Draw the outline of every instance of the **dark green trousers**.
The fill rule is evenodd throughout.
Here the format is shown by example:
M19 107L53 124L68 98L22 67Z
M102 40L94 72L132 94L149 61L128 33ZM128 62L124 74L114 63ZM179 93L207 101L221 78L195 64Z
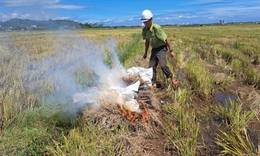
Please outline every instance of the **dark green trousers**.
M161 70L162 70L166 77L167 78L172 78L173 74L172 73L167 65L167 54L168 50L166 45L164 46L162 46L158 48L152 48L151 53L149 65L149 68L153 67L153 75L152 82L153 84L156 83L156 75L157 71L156 70L159 62L160 64Z

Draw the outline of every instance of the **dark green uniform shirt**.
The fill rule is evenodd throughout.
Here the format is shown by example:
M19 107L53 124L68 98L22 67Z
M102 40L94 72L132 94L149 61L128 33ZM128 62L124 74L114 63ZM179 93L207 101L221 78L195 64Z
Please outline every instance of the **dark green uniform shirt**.
M162 29L160 25L153 23L152 23L151 27L149 28L151 29L149 29L145 27L143 28L142 35L143 39L147 39L149 41L152 48L157 48L161 46L166 45L166 40L167 36L163 29Z

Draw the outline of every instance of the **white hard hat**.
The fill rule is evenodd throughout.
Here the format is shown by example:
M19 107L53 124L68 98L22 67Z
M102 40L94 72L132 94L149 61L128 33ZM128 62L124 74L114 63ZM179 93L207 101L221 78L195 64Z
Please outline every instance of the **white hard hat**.
M149 10L144 10L142 13L141 19L143 23L144 22L145 22L152 18L153 16L152 12Z

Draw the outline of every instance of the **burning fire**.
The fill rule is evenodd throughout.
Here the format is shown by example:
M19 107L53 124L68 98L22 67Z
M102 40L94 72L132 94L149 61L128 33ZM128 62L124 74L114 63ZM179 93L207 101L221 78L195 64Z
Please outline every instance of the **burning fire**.
M144 123L148 122L149 118L148 108L146 104L143 101L139 100L138 101L138 102L140 106L141 111L140 113L134 112L127 108L122 105L118 104L117 105L118 110L120 111L122 116L127 118L129 121L134 122L141 118Z
M129 74L124 76L123 75L122 79L127 86L125 87L111 85L109 87L101 90L97 88L92 90L99 93L98 94L97 98L102 104L102 100L106 105L111 105L117 108L122 116L127 118L130 122L142 121L144 123L148 122L148 121L150 117L148 111L148 107L145 100L138 96L139 90L143 90L145 88L149 88L149 83L151 83L145 79L149 79L149 78L142 77L138 75L133 74ZM93 99L93 95L91 94L81 93L77 93L73 95L74 101L74 103L79 106L83 103L84 104L88 104L88 105L90 109L92 105L97 107L98 103L98 102L94 100ZM116 84L116 83L112 81L112 82L108 84ZM152 72L151 68L148 72ZM115 80L111 78L110 80ZM137 73L141 74L140 72ZM141 70L144 71L144 69ZM139 68L135 69L136 70ZM92 104L95 103L97 104Z

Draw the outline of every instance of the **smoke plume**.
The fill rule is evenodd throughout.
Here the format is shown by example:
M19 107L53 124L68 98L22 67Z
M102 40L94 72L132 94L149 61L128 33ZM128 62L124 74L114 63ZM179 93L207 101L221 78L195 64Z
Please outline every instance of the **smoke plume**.
M67 34L62 33L61 35L56 37L57 39L56 43L59 45L54 54L43 58L37 61L30 63L24 75L24 80L27 84L27 88L31 91L39 94L42 101L51 105L54 104L59 104L63 106L68 110L75 111L84 107L86 103L91 103L90 107L98 107L97 99L103 91L107 89L111 86L125 87L121 77L126 74L126 70L121 64L117 55L116 46L116 40L109 36L106 41L96 41L91 38L81 37L72 33L65 33ZM73 105L73 97L76 93L90 95L89 101L78 102ZM108 65L105 62L108 58L112 64Z

